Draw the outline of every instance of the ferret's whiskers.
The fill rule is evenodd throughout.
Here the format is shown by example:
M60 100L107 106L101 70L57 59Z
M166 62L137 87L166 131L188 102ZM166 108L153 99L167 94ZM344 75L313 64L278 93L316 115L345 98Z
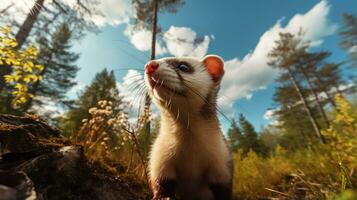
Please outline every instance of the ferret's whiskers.
M141 68L129 68L131 67L124 68L120 67L116 69L113 69L113 71L119 71L123 70L127 71L130 70L134 70L142 72L146 71L145 70Z
M129 112L133 111L132 110L132 109L136 104L138 99L141 99L142 94L141 93L146 90L145 83L144 85L141 81L141 83L134 82L132 83L127 86L129 90L132 90L133 92L134 93L133 100L132 102L129 102L129 107L130 105ZM134 86L134 88L132 89L131 88ZM140 101L139 104L140 106Z
M227 121L231 123L231 119L228 118L218 107L218 105L213 103L209 102L203 97L202 96L199 92L190 87L183 82L183 85L193 92L195 94L200 98L206 103L209 105L214 107L217 112L219 112L219 114L221 114ZM218 120L217 116L215 114L215 118Z
M143 65L148 61L141 59L143 58L140 58L130 53L120 46L119 47L120 51L121 50L126 54L133 59L138 62L141 62L139 63Z
M113 40L116 41L121 42L125 44L133 49L135 49L135 50L137 49L133 47L133 44L124 40ZM145 58L149 60L150 59L149 55L148 55L141 51L139 51Z
M169 99L169 105L171 107L169 107L171 111L172 102L171 104L172 98L173 94L174 95L171 91L170 101Z
M177 112L176 121L178 121L180 115L180 111L178 106L177 108Z
M140 105L143 100L142 97L143 99L145 92L146 94L146 87L144 86L142 87L140 87L138 93L138 98L133 101L137 102L137 100Z

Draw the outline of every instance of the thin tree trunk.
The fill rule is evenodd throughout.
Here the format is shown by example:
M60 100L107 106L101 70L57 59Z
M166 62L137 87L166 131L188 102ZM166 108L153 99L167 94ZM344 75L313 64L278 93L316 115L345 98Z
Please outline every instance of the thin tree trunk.
M153 60L155 59L156 45L157 26L157 22L158 8L158 0L153 0L153 6L154 12L153 10L152 27L152 32L151 49L151 54L150 59Z
M5 8L0 11L0 15L4 14L15 4L12 3Z
M302 93L302 91L297 81L290 68L287 68L290 78L302 102L306 112L311 122L315 132L321 143L324 144L326 143L325 139L321 133L320 129L315 119L312 114L311 108L309 107L305 98Z
M336 108L336 104L334 100L331 96L329 92L326 89L322 83L321 79L315 71L313 73L315 77L317 85L318 85L318 87L322 88L322 89L326 95L328 99L328 100L331 104L332 106L333 104L334 108Z
M318 109L324 120L328 128L330 125L330 123L325 111L324 110L321 102L316 90L314 88L313 84L308 76L306 72L303 68L304 67L300 66L296 68L298 68L302 74L305 80L307 81L310 92L312 93L318 106Z
M39 14L40 14L42 7L43 9L44 1L46 0L36 0L33 7L32 7L25 20L21 26L19 30L15 36L16 39L18 44L15 49L20 49L23 45L28 37L36 21ZM5 86L5 81L3 77L6 75L11 74L12 70L11 66L5 65L1 66L0 67L0 93L1 93Z
M153 0L153 7L152 26L152 32L151 47L151 51L150 60L154 60L155 59L156 45L157 24L158 6L158 0ZM149 139L151 131L151 125L150 120L148 120L145 126L145 128L147 135L148 139ZM147 93L146 95L145 102L145 106L148 107L150 107L151 101L150 97Z

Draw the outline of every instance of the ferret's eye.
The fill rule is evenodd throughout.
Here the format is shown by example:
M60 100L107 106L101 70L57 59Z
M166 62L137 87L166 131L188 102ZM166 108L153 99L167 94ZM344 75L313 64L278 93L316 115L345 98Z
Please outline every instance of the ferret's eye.
M183 64L180 64L178 67L179 70L184 72L188 72L190 69L187 65Z

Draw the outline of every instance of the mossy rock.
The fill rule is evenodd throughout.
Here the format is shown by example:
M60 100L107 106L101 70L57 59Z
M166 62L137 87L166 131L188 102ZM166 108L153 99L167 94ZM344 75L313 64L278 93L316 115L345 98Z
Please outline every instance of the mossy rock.
M133 176L129 176L126 174L114 173L106 169L99 164L90 162L86 157L81 146L71 144L69 141L62 137L59 130L52 127L43 121L33 116L23 117L19 117L7 115L0 115L0 193L0 200L25 199L62 199L73 199L80 200L84 199L123 200L132 200L149 199L149 194L146 185Z

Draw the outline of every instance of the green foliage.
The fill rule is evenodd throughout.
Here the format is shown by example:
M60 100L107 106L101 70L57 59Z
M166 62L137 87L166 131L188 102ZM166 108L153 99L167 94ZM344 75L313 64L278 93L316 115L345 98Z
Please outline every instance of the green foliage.
M7 65L12 67L12 73L4 76L5 81L9 86L13 88L12 91L13 98L11 103L14 108L19 108L34 96L29 91L29 87L42 79L41 74L44 68L42 65L36 64L37 53L37 49L33 46L28 46L25 50L20 50L16 48L18 44L14 38L10 35L11 31L11 27L2 27L0 30L0 66L5 67Z
M266 159L261 158L257 154L252 151L248 152L247 156L243 156L242 151L234 154L234 178L233 176L234 183L233 188L234 196L239 199L256 199L265 196L269 196L270 192L265 188L272 188L276 185L282 182L284 177L292 171L292 167L285 157L280 154L284 154L282 149L279 146L276 150L276 155L278 156L273 156Z
M229 128L227 133L231 148L233 152L237 152L240 146L240 143L242 139L242 134L240 128L239 128L237 123L235 119L233 118L231 123L231 127Z
M41 37L37 40L39 47L38 62L46 66L42 73L43 75L43 81L42 81L30 88L33 94L41 97L31 102L27 105L27 109L34 105L38 107L42 106L48 103L48 99L51 99L51 103L54 103L59 106L70 106L72 102L67 100L66 95L69 90L76 84L74 80L79 69L74 63L78 60L79 56L78 54L71 52L72 32L69 28L68 24L64 23L58 26L51 35L51 38Z
M258 135L253 126L249 121L247 121L245 117L241 114L240 113L239 122L241 129L242 135L239 147L243 150L243 154L246 154L251 150L261 155L265 154L265 149L262 142L259 140Z
M328 138L330 140L329 145L333 150L331 152L332 156L338 159L338 162L341 173L341 189L343 190L349 187L352 187L353 183L357 181L356 177L352 180L354 178L349 175L354 173L357 168L357 108L341 96L338 95L336 98L337 107L338 109L333 121L331 127L323 132Z
M230 128L229 128L227 133L228 137L228 139L232 151L235 152L241 151L243 155L247 155L248 151L252 151L259 154L260 155L265 155L268 153L268 149L260 139L252 124L241 114L240 113L239 122L239 126L237 122L233 117L231 124Z
M348 14L347 13L343 15L343 20L344 24L342 28L340 33L341 39L340 44L343 49L348 53L350 57L354 67L357 67L357 19L356 15Z
M310 43L304 40L302 32L296 35L289 33L280 33L280 37L272 51L269 54L271 67L278 68L281 72L277 80L279 84L273 98L278 107L274 113L276 119L279 123L278 126L284 134L285 137L283 142L285 147L289 146L296 149L303 147L311 146L318 140L322 143L326 143L324 136L321 134L321 130L330 127L330 121L327 114L329 107L335 108L336 104L333 97L336 93L343 93L338 88L346 83L341 73L341 63L329 63L325 60L332 54L327 51L313 52L309 50ZM316 137L314 137L311 130L314 130ZM346 93L351 91L343 91Z
M342 193L337 195L330 199L337 200L356 200L357 198L357 193L351 190L347 190L343 192Z
M324 130L323 133L326 137L328 142L326 145L316 144L310 148L301 148L294 151L283 148L278 144L275 150L266 158L262 157L251 151L244 157L242 150L234 154L234 193L236 198L243 199L273 198L304 199L354 199L356 195L357 177L356 171L357 165L357 108L341 96L336 97L337 110L333 115L333 119L330 128Z

